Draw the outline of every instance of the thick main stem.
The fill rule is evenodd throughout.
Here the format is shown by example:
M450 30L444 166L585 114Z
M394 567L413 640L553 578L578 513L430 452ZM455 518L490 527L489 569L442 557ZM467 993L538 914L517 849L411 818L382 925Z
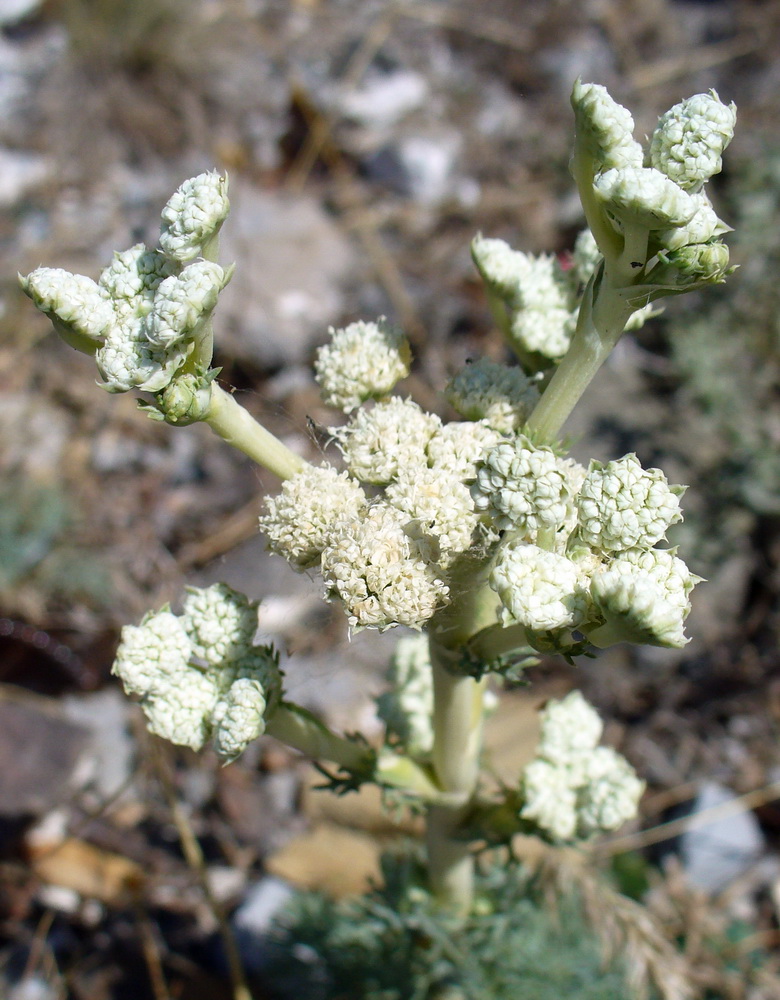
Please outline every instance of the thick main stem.
M459 827L476 787L482 735L483 704L485 681L455 674L451 669L459 654L458 650L444 647L432 637L430 643L434 690L434 735L433 762L435 775L442 790L462 796L465 804L451 806L437 805L430 808L427 817L426 840L429 882L433 894L446 909L459 916L465 916L470 910L473 894L474 861L468 840L459 836Z
M224 440L282 479L287 479L304 469L307 463L255 420L234 398L214 383L211 389L211 401L204 421Z

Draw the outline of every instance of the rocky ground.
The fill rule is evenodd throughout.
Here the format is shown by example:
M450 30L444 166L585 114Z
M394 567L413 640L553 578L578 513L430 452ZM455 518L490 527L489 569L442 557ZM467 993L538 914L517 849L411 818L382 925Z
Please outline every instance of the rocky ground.
M0 921L0 991L13 1000L230 997L218 915L229 913L245 963L254 974L270 915L298 885L340 893L359 890L377 870L378 850L397 832L370 795L332 801L312 790L318 776L277 745L262 741L233 766L152 745L109 672L119 627L178 595L183 584L223 580L263 601L260 626L285 650L290 695L346 729L376 730L373 706L394 637L363 633L349 642L342 613L321 603L317 583L268 555L255 527L262 495L276 485L200 427L173 429L147 420L129 396L111 397L96 387L90 363L58 342L17 287L15 275L43 264L95 275L115 250L155 238L160 208L183 178L213 167L229 171L232 208L221 255L239 265L218 312L217 365L247 407L296 450L316 456L335 417L319 402L310 364L330 325L385 314L404 326L414 345L415 367L407 389L421 404L451 418L438 393L449 374L473 356L503 357L467 248L474 232L503 237L519 250L567 253L582 222L566 163L572 134L568 95L575 76L602 83L635 113L638 136L651 131L658 114L683 97L712 87L739 106L738 133L714 187L721 214L734 225L733 260L741 266L725 289L668 306L664 316L622 342L570 425L576 457L608 459L630 450L689 487L684 527L674 539L708 583L698 588L685 650L638 652L619 648L578 669L544 663L531 690L505 693L489 734L491 763L510 782L533 745L534 706L579 684L609 720L608 734L649 782L641 828L654 828L675 810L721 809L699 833L630 834L603 855L646 849L654 906L672 935L685 936L692 967L708 997L778 998L780 875L780 663L777 652L780 545L778 290L780 4L773 0L538 2L434 0L138 0L8 0L0 5ZM185 830L195 832L202 856L180 845Z

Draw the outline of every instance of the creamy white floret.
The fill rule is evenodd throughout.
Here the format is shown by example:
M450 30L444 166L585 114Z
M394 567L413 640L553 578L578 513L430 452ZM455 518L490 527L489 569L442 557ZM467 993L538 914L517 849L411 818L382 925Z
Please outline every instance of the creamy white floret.
M565 557L519 540L512 540L499 547L490 577L490 585L498 594L504 607L503 617L506 624L516 622L533 632L543 632L575 627L583 621L588 609L586 581L579 566Z
M186 359L189 345L178 344L166 351L153 348L147 338L142 318L134 313L122 319L107 332L104 343L96 352L96 362L106 390L110 392L126 392L135 388L155 392L165 388L171 381Z
M637 814L639 802L646 786L625 758L609 747L597 747L586 755L582 765L583 778L577 794L577 830L579 835L586 838L599 833L614 831Z
M588 544L597 549L616 552L633 548L650 548L664 538L669 527L683 519L679 500L685 490L683 486L670 486L663 472L658 469L644 470L633 453L604 465L593 460L576 498L580 536Z
M510 367L486 358L482 358L467 365L449 381L445 389L445 396L455 410L468 420L476 421L483 420L491 427L500 432L507 433L519 429L525 422L539 397L538 386L518 367Z
M386 500L410 519L418 521L423 532L437 538L440 550L439 562L445 567L458 555L471 547L479 520L469 488L458 477L439 468L417 467L402 470L397 479L386 488L385 495Z
M684 633L684 623L690 610L690 593L699 579L672 550L634 549L620 554L591 578L590 591L594 604L605 620L605 625L588 632L589 640L600 646L610 645L620 641L680 648L689 641Z
M148 249L144 244L140 243L124 251L115 253L111 264L104 268L99 277L98 284L114 301L123 300L130 301L135 308L143 308L143 303L150 303L162 280L179 272L179 265L168 258L157 249Z
M578 818L577 813L577 793L571 786L567 770L542 759L535 759L524 769L521 787L525 801L520 812L521 817L532 821L554 841L563 842L572 840L576 834Z
M262 686L258 681L247 678L239 678L231 686L225 698L218 703L215 712L214 750L229 762L241 755L249 743L264 733L265 725L266 697Z
M732 139L736 122L736 105L723 105L714 89L708 93L697 94L674 106L661 117L650 141L650 163L686 190L697 190L712 176L721 170L723 151Z
M513 250L504 240L493 238L486 238L479 234L472 240L471 247L472 257L480 274L487 286L503 299L513 302L519 294L521 284L527 280L531 267L531 258L525 252Z
M284 557L297 569L303 569L315 564L319 559L333 526L338 520L358 517L367 505L367 498L361 486L345 472L340 473L330 466L315 467L307 465L303 470L285 481L278 495L264 498L266 509L259 522L261 530L267 534L271 551Z
M690 222L697 210L697 203L690 195L660 171L649 167L636 166L609 169L595 178L593 188L596 197L613 216L625 225L636 225L652 230L662 230L672 226L679 226Z
M573 497L578 481L573 479L574 463L560 458L548 447L534 447L521 435L513 440L500 443L486 455L471 490L475 508L486 513L498 529L516 528L535 541L540 531L555 531L566 523L572 509Z
M578 80L573 87L572 104L575 114L577 143L585 146L597 165L597 169L604 170L616 167L641 166L644 154L641 145L633 139L634 121L629 111L614 100L603 85L584 83Z
M33 301L37 308L52 319L59 332L63 332L62 327L99 344L117 320L110 299L97 283L88 277L57 268L37 268L26 277L20 278L22 288Z
M205 172L184 182L170 198L161 214L160 246L166 255L176 261L185 263L206 255L229 211L229 203L227 195L227 177L214 172Z
M315 374L324 402L349 413L367 400L388 395L399 381L408 376L411 354L409 343L402 331L381 317L377 322L355 322L342 329L330 328L331 342L318 349L315 362Z
M176 678L171 678L169 684L156 686L152 693L141 699L141 704L150 732L177 745L187 746L194 750L201 750L210 737L212 729L212 714L219 698L219 686L213 676L190 666Z
M331 430L353 477L361 481L376 484L386 484L394 480L402 469L427 464L426 449L431 437L441 428L441 421L435 414L427 413L411 400L394 397L386 401L376 403L373 407L360 409L347 425Z
M224 583L218 583L206 588L189 587L184 603L181 620L191 639L193 655L212 666L221 666L227 662L232 662L249 653L258 625L258 602L249 600L245 595L234 590Z
M456 476L463 482L470 482L476 478L477 467L487 452L498 444L502 439L502 434L484 420L477 421L452 421L440 427L430 439L426 448L428 463L431 468L441 470Z
M601 739L603 728L602 720L596 711L585 699L579 690L574 690L562 699L549 701L542 714L540 743L537 754L554 764L568 764L595 748Z
M573 271L579 283L585 285L590 279L603 258L597 243L590 229L586 228L579 233L575 240L572 255Z
M111 672L122 680L125 690L130 694L147 695L159 685L167 683L166 678L179 676L187 667L191 653L191 641L181 620L169 611L165 610L147 615L139 626L127 625L122 628L120 641Z
M449 589L435 560L439 552L434 540L426 537L408 517L387 503L377 502L358 518L343 520L336 525L322 556L322 573L329 596L343 602L351 627L376 627L382 629L399 624L420 629L447 600Z
M597 746L603 729L600 717L576 690L562 700L549 702L541 715L542 736L535 759L524 769L520 786L524 801L520 817L532 820L554 842L563 842L587 838L599 833L614 830L635 815L645 786L626 759L611 748Z
M196 261L185 268L177 275L172 275L164 279L157 288L151 309L144 321L144 330L147 340L154 349L167 350L194 335L199 327L209 316L216 305L219 293L224 286L228 277L218 264L206 261Z

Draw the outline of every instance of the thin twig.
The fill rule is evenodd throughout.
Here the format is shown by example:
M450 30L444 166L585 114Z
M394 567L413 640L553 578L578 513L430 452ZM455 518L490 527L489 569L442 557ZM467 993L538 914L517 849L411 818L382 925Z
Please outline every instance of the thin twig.
M734 38L693 50L687 49L681 54L640 67L630 74L630 85L638 90L660 85L745 56L757 51L764 43L752 30L741 34Z
M147 967L150 982L155 1000L171 1000L171 996L166 983L159 947L148 914L139 900L136 904L136 918L140 932L142 950Z
M749 810L773 800L780 799L780 782L776 782L703 810L693 815L674 819L646 830L601 842L595 846L594 851L600 855L612 856L668 840L691 830L707 826L721 819Z
M160 783L178 833L185 859L197 876L207 902L217 922L224 949L233 991L234 1000L252 1000L236 941L223 907L212 890L204 857L188 817L179 800L168 765L157 742L153 738L150 742L153 767Z

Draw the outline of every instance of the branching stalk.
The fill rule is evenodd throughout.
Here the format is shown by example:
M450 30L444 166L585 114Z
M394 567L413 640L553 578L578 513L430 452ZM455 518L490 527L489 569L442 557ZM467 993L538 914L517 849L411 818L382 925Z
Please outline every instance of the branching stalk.
M282 479L287 479L304 469L306 461L296 454L255 420L234 398L214 383L212 388L210 405L204 420L221 438Z

